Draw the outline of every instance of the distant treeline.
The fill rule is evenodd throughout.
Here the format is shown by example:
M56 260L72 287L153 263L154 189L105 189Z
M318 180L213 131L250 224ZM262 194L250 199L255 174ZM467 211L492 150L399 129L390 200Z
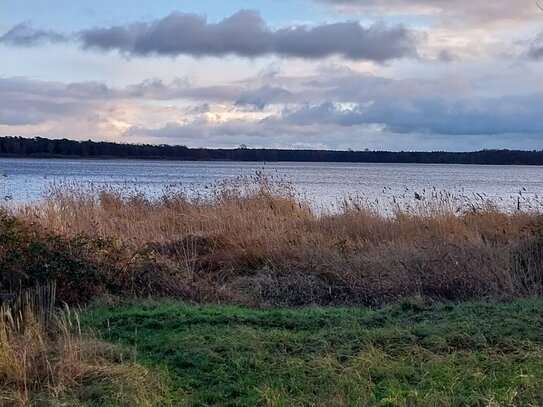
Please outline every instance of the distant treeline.
M543 151L495 150L485 150L473 152L445 152L441 151L427 152L353 151L314 150L264 149L254 149L243 146L231 149L190 148L179 145L126 144L109 142L79 141L64 139L55 140L44 138L0 137L0 157L46 157L69 158L119 158L142 159L193 160L264 161L322 162L403 163L470 164L519 165L543 165Z

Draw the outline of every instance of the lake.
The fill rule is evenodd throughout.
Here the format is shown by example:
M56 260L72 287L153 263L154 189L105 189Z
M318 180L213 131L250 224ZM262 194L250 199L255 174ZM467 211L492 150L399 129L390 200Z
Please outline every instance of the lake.
M209 190L209 186L235 177L253 175L258 171L274 178L289 182L296 190L317 206L330 206L347 196L358 196L379 206L389 206L393 199L405 201L415 200L415 193L424 197L446 191L465 199L490 200L501 206L515 207L520 200L522 205L540 205L543 194L543 167L520 166L444 165L422 164L309 163L213 162L160 161L146 160L81 160L59 159L0 159L0 195L4 201L22 203L38 201L53 184L74 183L81 185L134 187L150 195L158 194L166 186L181 186L191 193L204 193Z

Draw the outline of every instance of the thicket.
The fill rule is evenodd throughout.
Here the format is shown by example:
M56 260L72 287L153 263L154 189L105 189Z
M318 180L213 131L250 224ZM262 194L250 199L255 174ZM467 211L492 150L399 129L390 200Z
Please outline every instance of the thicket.
M97 297L104 295L134 296L154 293L161 294L165 292L158 287L154 287L148 278L152 268L150 259L147 252L131 251L127 250L122 243L113 237L105 238L80 234L72 236L63 235L46 229L38 223L20 219L5 211L0 211L0 291L7 293L14 292L55 281L59 305L63 303L74 304L84 304Z

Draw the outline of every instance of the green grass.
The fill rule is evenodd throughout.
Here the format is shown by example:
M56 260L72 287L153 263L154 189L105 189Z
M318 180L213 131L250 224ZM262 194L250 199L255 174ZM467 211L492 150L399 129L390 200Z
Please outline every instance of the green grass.
M427 305L416 299L374 310L366 308L315 308L262 310L223 306L195 306L169 302L93 308L85 317L85 324L98 328L109 341L136 348L141 362L160 367L170 376L173 405L207 406L540 406L543 401L543 300L526 300L509 303L475 303Z

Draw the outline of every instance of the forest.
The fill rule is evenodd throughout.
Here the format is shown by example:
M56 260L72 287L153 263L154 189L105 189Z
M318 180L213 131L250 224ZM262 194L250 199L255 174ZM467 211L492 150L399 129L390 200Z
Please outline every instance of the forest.
M142 159L193 160L205 161L210 160L237 161L330 162L377 163L417 163L440 164L476 164L499 165L543 165L543 150L524 151L488 149L470 152L457 152L435 151L430 152L412 151L354 151L320 150L248 148L244 145L231 149L190 148L182 145L150 144L132 144L98 141L80 141L64 139L9 137L0 137L0 157L67 158L109 158Z

